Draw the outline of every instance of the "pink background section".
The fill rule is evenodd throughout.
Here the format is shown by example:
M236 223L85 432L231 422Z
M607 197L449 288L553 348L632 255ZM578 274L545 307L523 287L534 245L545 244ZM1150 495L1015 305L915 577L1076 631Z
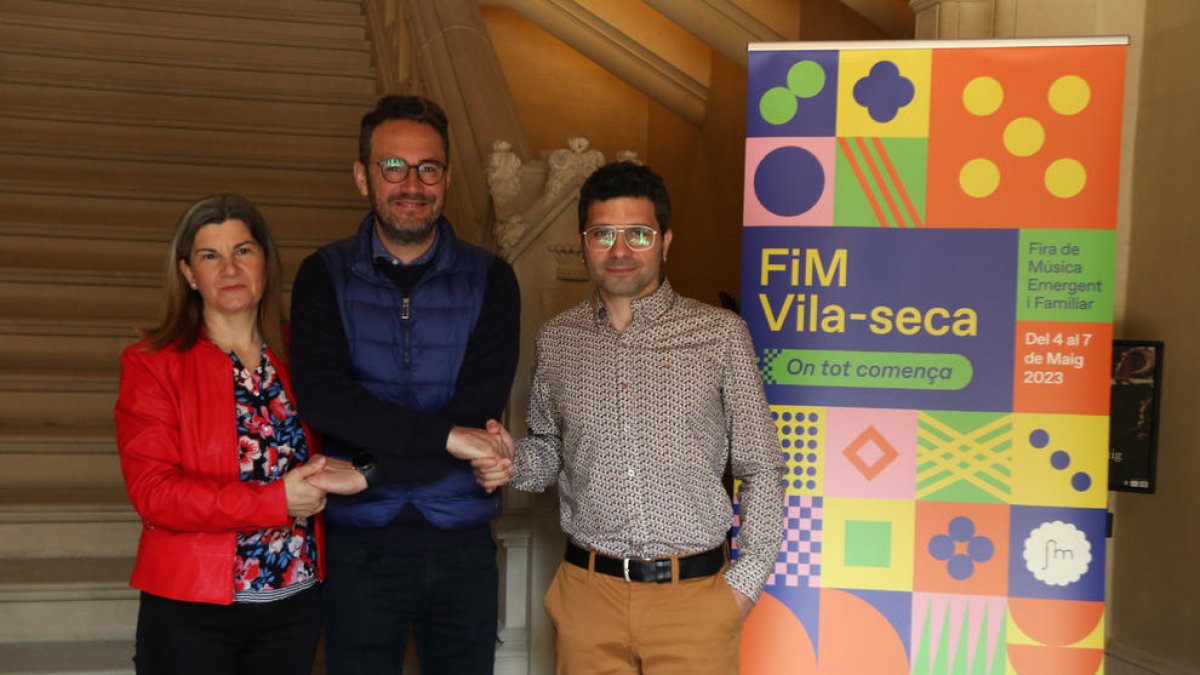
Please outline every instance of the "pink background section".
M812 225L827 226L832 224L834 182L835 150L836 139L831 137L779 137L775 138L747 138L744 186L744 207L743 222L747 227L758 226L791 226ZM809 211L793 217L782 217L771 212L762 206L756 198L754 188L754 175L759 163L769 153L778 148L788 146L801 147L812 153L820 162L825 175L824 189L819 200Z
M915 472L918 411L853 408L827 408L824 449L824 495L874 499L913 499L915 495ZM870 426L874 427L900 455L869 481L849 460L843 451ZM861 452L868 463L880 453L869 441Z

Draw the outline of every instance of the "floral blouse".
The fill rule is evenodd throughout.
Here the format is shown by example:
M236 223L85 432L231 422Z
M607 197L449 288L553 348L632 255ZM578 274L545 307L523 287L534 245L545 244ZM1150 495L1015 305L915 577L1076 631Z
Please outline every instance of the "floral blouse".
M309 455L307 439L294 407L262 345L259 366L251 373L233 352L229 352L233 369L241 480L268 483L281 479L288 470L305 462ZM234 600L240 602L263 602L285 598L315 584L318 579L318 556L313 517L295 517L289 526L237 533Z

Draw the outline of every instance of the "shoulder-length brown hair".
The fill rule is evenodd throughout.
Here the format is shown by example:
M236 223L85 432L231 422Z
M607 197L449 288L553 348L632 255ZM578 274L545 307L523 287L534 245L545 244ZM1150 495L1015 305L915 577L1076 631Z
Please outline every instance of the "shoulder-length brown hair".
M261 214L250 201L240 195L220 194L201 199L190 206L178 222L163 268L163 315L158 325L145 331L147 350L158 351L170 345L181 351L194 347L204 325L203 300L199 293L191 289L179 268L179 260L189 261L198 231L204 226L236 219L245 223L254 239L263 249L266 264L263 294L257 310L257 329L270 350L279 358L286 360L284 344L284 317L282 294L282 268L276 244Z

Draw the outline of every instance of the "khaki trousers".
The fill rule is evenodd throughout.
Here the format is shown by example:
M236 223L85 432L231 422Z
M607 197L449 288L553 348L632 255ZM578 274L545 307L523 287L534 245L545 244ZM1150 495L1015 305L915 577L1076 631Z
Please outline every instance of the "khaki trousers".
M546 594L545 608L556 629L557 675L735 675L738 671L741 619L734 593L720 573L707 577L664 583L629 582L562 562Z

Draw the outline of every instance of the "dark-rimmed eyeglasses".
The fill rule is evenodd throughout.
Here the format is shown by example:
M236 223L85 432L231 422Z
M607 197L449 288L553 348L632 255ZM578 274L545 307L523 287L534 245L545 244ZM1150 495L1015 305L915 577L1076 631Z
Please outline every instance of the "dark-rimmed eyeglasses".
M391 183L400 183L407 179L411 167L415 169L418 180L425 185L436 185L442 181L445 175L447 168L445 164L434 160L425 160L414 166L400 158L387 158L376 163L384 179Z
M623 236L626 247L630 250L636 252L641 252L651 249L655 244L657 233L656 229L647 225L612 226L606 225L600 225L587 228L583 233L583 237L585 244L589 250L598 251L609 251L615 244L619 233Z

